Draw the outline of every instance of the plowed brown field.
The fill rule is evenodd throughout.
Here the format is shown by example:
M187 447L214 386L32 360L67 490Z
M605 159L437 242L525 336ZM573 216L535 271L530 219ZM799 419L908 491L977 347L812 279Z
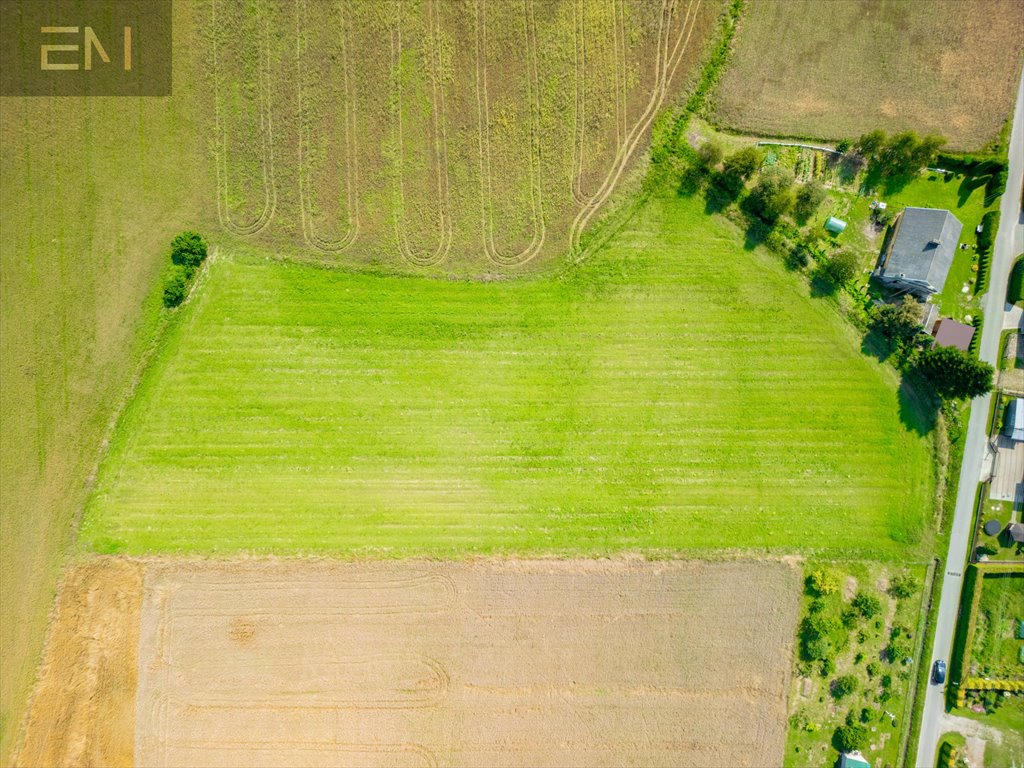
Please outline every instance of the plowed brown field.
M781 563L652 563L637 561L515 561L352 563L289 560L181 561L148 562L142 603L134 758L136 765L270 766L619 765L734 766L780 764L784 746L789 668L799 595L799 572ZM99 739L112 724L99 712L58 732L43 728L28 736L60 756L86 736ZM47 669L61 681L89 675L89 665ZM110 626L128 626L139 620L129 607L120 623L107 616ZM84 597L63 595L60 603L82 604ZM135 656L118 645L126 663ZM86 688L68 684L72 695Z

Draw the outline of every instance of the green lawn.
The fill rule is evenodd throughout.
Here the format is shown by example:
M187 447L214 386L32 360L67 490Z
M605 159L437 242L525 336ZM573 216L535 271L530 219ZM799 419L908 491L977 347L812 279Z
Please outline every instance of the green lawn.
M858 338L826 301L810 299L801 277L789 274L767 253L743 250L743 234L723 219L706 217L702 202L669 197L653 200L587 264L541 279L476 283L326 271L238 254L221 254L194 300L182 309L112 443L83 523L81 541L86 548L134 553L255 551L449 555L476 552L606 552L745 548L778 552L798 550L888 559L921 556L927 549L934 494L930 441L898 398L894 376L860 352Z
M979 675L1004 678L1024 678L1024 667L1019 656L1024 640L1017 639L1015 633L1017 620L1024 620L1024 574L1017 573L989 574L984 577L978 612L978 620L972 652L972 666Z

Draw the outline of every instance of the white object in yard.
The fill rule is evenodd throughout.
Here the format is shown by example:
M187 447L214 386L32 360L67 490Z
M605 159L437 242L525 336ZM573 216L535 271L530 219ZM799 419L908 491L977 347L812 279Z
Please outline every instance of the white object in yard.
M965 282L962 288L962 293L964 293L965 294L969 292L969 285Z
M976 234L980 234L983 230L983 224L979 223L976 228Z

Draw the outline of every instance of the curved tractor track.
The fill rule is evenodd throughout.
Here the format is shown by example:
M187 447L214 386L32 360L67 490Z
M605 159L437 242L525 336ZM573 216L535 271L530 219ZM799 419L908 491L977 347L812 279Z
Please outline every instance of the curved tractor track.
M668 92L668 88L689 43L696 21L701 0L695 0L687 4L685 14L677 36L672 40L671 29L673 17L677 11L678 0L663 0L659 34L658 54L655 64L655 83L649 103L620 146L610 170L601 186L578 213L570 231L570 246L573 251L579 252L582 233L593 217L610 196L645 134L651 125ZM577 98L577 109L581 108L581 100ZM581 116L577 113L577 126L581 121ZM582 78L577 72L577 83Z
M436 165L439 239L436 249L426 254L417 253L409 241L404 214L406 203L403 122L403 104L400 59L402 51L402 18L406 3L400 0L396 21L391 33L391 48L394 96L397 112L393 126L398 168L395 183L396 204L394 218L396 237L402 257L416 266L431 266L440 262L448 255L451 245L453 228L451 214L447 148L448 144L441 60L441 32L437 0L430 0L427 5L429 42L424 46L429 62L432 112L431 127Z
M358 210L358 197L356 191L358 182L356 112L350 68L348 35L349 31L348 13L344 13L338 32L338 38L343 75L341 84L344 95L344 117L341 124L344 135L344 182L348 223L338 237L328 237L318 230L315 223L316 198L313 192L312 169L309 164L311 129L308 112L308 99L304 98L306 71L303 61L308 54L309 42L303 35L307 17L308 0L297 0L296 13L296 58L298 75L297 96L299 126L298 133L298 171L301 225L304 239L310 246L324 253L338 253L350 247L358 237L360 225Z
M215 159L217 183L217 203L218 217L222 226L231 233L244 236L254 235L266 227L272 219L276 209L276 193L273 174L273 123L270 104L269 85L269 54L270 37L266 19L263 20L258 50L259 59L257 67L258 72L256 88L259 111L259 126L264 205L259 214L249 221L237 222L232 217L229 178L228 120L224 114L224 107L222 103L222 68L224 57L221 49L221 29L218 25L218 6L223 4L225 0L211 0L211 17L214 36L212 50L214 81L215 125ZM230 29L233 25L229 23L223 25L223 29Z
M500 253L494 242L493 182L491 163L490 110L486 57L487 33L487 3L477 0L475 5L476 17L476 39L477 101L479 120L482 230L485 254L490 261L499 266L517 266L527 263L539 253L545 242L545 228L540 163L540 113L536 35L532 2L522 0L526 36L525 43L529 108L531 112L529 165L530 171L530 202L533 233L530 243L520 252L510 255Z

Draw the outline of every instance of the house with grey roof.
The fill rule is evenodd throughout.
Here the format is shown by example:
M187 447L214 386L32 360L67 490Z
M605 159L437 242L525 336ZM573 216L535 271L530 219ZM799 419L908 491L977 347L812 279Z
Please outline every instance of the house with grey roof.
M874 273L876 279L894 289L924 298L942 291L962 232L962 223L947 210L911 207L906 207L897 221L891 242L880 258L880 262Z

